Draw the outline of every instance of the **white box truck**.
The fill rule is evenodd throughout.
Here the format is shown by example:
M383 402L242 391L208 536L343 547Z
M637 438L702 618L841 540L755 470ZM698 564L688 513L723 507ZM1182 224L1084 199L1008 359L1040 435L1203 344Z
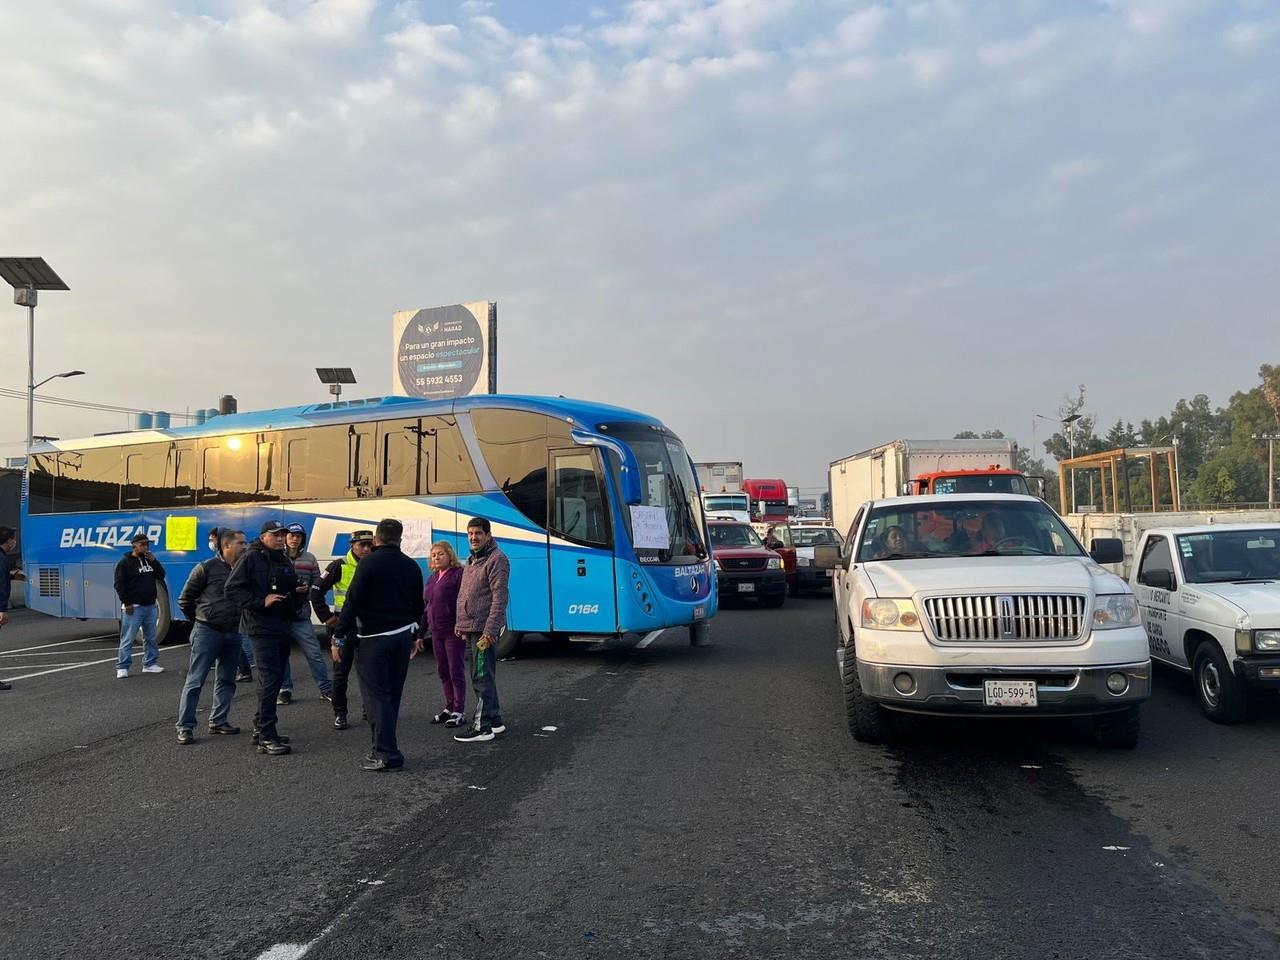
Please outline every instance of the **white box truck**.
M741 492L744 475L742 462L701 462L695 464L697 481L701 492L711 494Z
M828 468L832 523L842 535L847 534L855 512L866 501L910 494L943 494L970 493L1027 495L1029 491L1025 475L1015 469L1017 447L1014 441L1005 439L919 440L898 439L832 462Z

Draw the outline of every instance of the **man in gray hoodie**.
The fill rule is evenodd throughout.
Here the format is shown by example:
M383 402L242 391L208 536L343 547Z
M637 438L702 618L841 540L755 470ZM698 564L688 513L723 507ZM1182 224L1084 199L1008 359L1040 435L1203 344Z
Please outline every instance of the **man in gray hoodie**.
M286 551L293 564L299 583L300 603L293 628L293 639L304 655L322 699L332 701L332 682L327 661L311 619L310 591L313 585L320 580L321 570L315 556L306 549L307 537L305 528L301 523L293 522L286 529ZM290 660L285 661L281 690L277 702L282 705L291 703L293 694L293 681Z

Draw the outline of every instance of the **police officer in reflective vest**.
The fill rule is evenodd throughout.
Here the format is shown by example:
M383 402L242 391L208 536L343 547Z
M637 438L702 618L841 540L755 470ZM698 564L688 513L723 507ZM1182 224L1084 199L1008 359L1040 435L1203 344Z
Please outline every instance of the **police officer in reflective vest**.
M311 596L313 609L318 619L331 629L337 624L358 562L372 550L373 530L355 530L350 537L350 549L345 556L334 560L327 567L322 578L313 585ZM332 700L335 730L347 729L347 691L348 681L355 654L355 642L350 642L340 649L340 656L334 662ZM331 610L326 602L326 595L332 588L334 603Z

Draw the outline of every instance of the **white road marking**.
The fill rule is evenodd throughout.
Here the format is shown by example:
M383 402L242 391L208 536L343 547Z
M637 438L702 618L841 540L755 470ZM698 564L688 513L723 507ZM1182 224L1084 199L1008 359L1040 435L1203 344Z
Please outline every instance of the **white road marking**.
M653 631L648 634L637 644L636 649L642 649L647 647L651 644L663 633L664 633L666 628Z
M555 726L544 726L540 729L545 732L555 732L558 728Z
M31 679L46 675L87 667L117 662L118 655L113 655L112 657L44 670L28 674L2 678L7 682ZM189 644L165 646L162 650L173 650L189 646Z
M30 653L8 653L0 654L0 658L16 658L23 659L43 657L55 657L62 656L73 655L78 651L56 650Z
M116 634L104 635L57 642L40 645L8 651L5 651L3 655L10 655L23 653L36 650L41 650L73 644L90 642L108 639L119 641L119 633Z
M1131 847L1127 846L1108 845L1101 848L1105 851L1127 851L1131 850Z

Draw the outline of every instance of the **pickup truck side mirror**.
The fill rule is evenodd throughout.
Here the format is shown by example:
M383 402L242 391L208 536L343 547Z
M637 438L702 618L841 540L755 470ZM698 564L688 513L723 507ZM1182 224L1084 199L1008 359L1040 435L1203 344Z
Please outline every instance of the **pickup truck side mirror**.
M814 548L814 566L820 569L834 569L840 565L841 557L841 548L834 545L819 545Z
M1139 581L1145 585L1168 592L1175 592L1177 588L1177 580L1175 574L1170 570L1156 570L1149 573Z
M1122 563L1124 559L1123 542L1117 538L1096 538L1091 540L1090 555L1094 561L1100 564L1109 564Z

